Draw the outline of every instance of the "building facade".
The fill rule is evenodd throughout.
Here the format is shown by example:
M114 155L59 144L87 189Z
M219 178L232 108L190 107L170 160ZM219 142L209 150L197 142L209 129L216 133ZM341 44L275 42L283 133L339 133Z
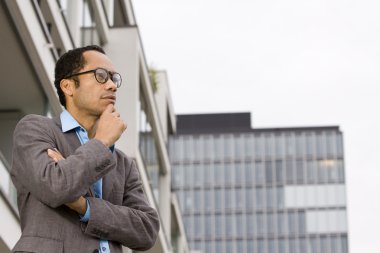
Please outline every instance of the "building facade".
M51 117L59 115L63 108L59 102L53 82L55 62L65 52L76 47L93 44L102 46L122 77L124 82L118 91L116 107L129 127L115 145L129 156L135 159L144 185L144 189L151 205L157 209L160 215L161 227L156 244L149 252L163 252L184 253L189 251L177 200L170 187L171 169L167 148L168 136L175 132L176 123L165 71L159 72L155 80L158 84L158 89L152 89L152 82L146 62L141 38L130 0L5 0L0 2L0 56L2 60L0 71L2 77L0 97L0 246L0 252L10 252L21 235L16 200L16 193L9 176L12 153L12 136L14 127L24 115L32 113ZM124 252L132 252L125 247Z
M177 193L191 250L201 250L206 253L348 253L348 237L343 142L342 133L337 126L292 128L277 128L251 129L250 113L177 115L177 134L171 137L169 147L172 166L172 189Z

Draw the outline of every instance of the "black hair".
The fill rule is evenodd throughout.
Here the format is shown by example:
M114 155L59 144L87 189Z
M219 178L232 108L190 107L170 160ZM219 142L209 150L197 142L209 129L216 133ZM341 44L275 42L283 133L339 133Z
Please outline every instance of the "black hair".
M56 88L60 103L66 108L66 100L65 95L62 90L60 86L61 80L68 76L76 73L82 68L83 68L86 62L83 56L84 52L93 50L105 54L105 51L100 47L96 45L91 45L83 47L77 48L68 51L61 56L56 63L55 68L55 77L54 84ZM78 79L73 78L76 84L79 85Z

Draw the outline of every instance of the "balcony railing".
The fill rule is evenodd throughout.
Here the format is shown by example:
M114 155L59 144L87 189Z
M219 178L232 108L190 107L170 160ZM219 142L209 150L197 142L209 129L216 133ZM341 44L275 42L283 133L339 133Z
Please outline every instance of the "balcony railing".
M17 196L16 189L13 184L11 180L9 172L10 168L9 164L8 163L1 152L0 150L0 194L5 200L9 206L11 210L15 215L18 219L17 198Z

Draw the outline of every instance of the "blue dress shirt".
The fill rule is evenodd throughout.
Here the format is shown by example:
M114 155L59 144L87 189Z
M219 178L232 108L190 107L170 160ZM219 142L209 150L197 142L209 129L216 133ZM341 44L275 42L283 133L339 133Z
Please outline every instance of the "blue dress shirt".
M60 117L62 125L62 131L65 132L75 129L77 135L82 145L89 141L88 134L86 130L77 122L67 110L65 110L61 113ZM97 198L102 198L102 178L95 182L93 186L93 187L96 199ZM110 253L110 251L109 244L107 240L100 239L100 244L99 248L101 253ZM87 208L85 214L79 219L83 222L88 222L91 213L89 201L87 199ZM112 153L114 150L114 144L110 149Z

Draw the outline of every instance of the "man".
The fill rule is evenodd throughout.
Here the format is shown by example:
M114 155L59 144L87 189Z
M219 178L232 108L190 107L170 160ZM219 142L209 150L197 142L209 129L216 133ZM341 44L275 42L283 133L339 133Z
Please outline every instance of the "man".
M36 115L28 115L19 122L14 132L13 161L11 175L18 192L18 205L20 214L22 234L14 248L13 252L64 253L85 252L122 253L121 244L135 250L146 250L152 247L155 242L159 228L159 221L157 213L147 202L135 163L132 159L128 158L120 151L114 148L114 144L120 137L126 127L115 108L116 92L121 83L121 76L116 72L112 63L101 48L96 46L89 46L68 51L58 60L55 70L55 84L60 101L65 108L59 117L52 119Z

